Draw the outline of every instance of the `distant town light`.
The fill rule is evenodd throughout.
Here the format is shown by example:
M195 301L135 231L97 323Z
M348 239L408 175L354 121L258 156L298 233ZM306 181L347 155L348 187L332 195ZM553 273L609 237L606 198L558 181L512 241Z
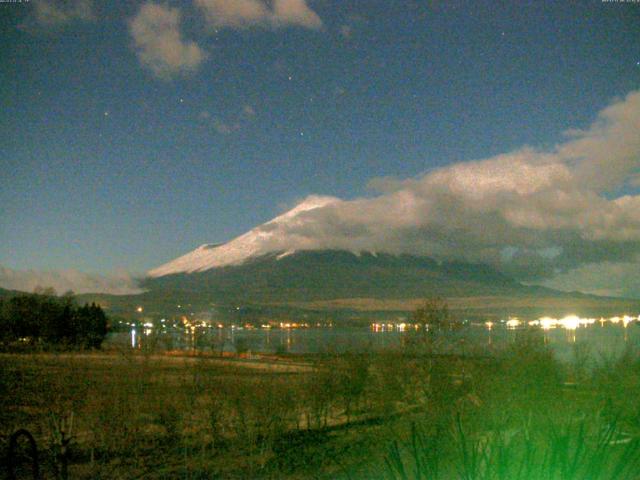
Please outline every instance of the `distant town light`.
M577 329L580 325L581 323L580 318L575 315L569 315L559 320L558 323L568 330L573 330Z
M519 319L514 317L515 318L510 318L506 323L507 328L516 328L520 326L521 324L520 320Z
M558 320L554 318L548 317L543 317L539 319L539 323L540 327L544 330L548 330L556 327L558 323Z

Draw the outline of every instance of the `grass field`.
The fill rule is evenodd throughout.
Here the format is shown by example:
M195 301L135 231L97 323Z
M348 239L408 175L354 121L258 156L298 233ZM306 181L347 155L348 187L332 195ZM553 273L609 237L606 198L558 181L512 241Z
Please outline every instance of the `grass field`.
M537 337L527 337L493 355L433 356L428 344L418 341L401 353L321 355L288 362L282 360L252 361L113 352L50 354L5 354L0 357L0 429L2 451L6 453L9 435L21 427L30 430L38 443L43 478L103 479L122 478L239 478L540 479L637 479L640 425L640 356L630 351L620 358L602 359L586 368L579 348L572 363L561 366ZM22 445L14 457L20 474L26 474L28 457Z

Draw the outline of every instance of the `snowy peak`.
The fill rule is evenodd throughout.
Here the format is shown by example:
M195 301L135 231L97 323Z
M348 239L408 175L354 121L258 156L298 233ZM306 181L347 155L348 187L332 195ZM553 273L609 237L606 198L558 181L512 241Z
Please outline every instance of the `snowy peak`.
M238 265L250 258L272 252L285 252L282 256L292 253L297 249L282 232L284 227L299 220L299 216L306 212L340 202L338 198L326 196L309 196L302 202L283 214L222 245L204 244L192 251L176 259L149 271L147 276L154 277L159 277L172 274L200 272L219 267L230 265Z

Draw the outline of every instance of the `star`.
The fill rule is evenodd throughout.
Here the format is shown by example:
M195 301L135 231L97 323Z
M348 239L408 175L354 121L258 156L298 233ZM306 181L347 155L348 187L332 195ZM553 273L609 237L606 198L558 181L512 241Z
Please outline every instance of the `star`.
M108 117L109 116L109 112L107 111L105 111L104 114L105 117Z
M182 98L180 98L179 101L180 103L184 103L184 99Z

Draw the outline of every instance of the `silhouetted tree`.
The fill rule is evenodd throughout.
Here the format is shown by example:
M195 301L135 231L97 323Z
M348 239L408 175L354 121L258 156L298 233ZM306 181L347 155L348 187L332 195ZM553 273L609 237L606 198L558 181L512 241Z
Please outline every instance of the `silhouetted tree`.
M48 344L58 344L80 346L87 348L99 348L107 333L108 323L105 313L99 306L94 304L78 307L72 294L68 293L60 297L55 296L53 290L38 288L34 294L20 294L3 301L0 305L0 342L9 343L22 339L27 339L32 343L40 342Z
M99 348L107 333L107 319L102 309L94 303L81 307L76 311L73 322L76 326L76 331L78 336L77 343L87 348Z

